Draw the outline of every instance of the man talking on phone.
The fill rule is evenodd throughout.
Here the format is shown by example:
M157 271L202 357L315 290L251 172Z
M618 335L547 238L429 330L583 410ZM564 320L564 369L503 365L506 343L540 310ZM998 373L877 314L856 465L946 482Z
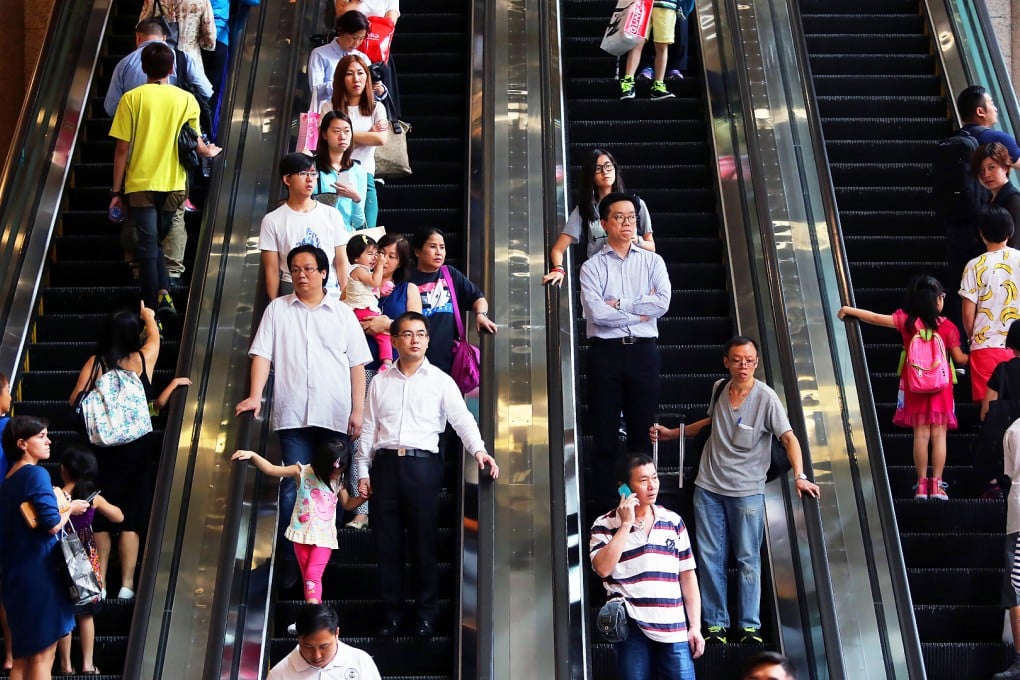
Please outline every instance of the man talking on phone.
M654 462L647 454L633 453L619 460L617 470L620 500L616 508L598 518L592 527L589 550L594 571L602 578L608 597L623 597L627 620L627 638L616 644L618 680L645 680L652 677L686 680L695 679L694 660L704 653L705 641L701 633L701 599L690 540L684 523L678 514L656 504L659 482Z

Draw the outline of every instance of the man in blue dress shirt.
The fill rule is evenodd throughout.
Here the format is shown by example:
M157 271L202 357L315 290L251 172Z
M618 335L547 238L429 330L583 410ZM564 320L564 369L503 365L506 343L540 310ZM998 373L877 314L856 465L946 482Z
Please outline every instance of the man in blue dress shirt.
M635 244L639 199L629 194L612 192L599 203L600 222L607 235L606 245L583 264L580 274L581 299L589 342L586 361L589 412L593 441L592 480L597 507L609 507L616 504L613 470L618 446L618 419L622 411L626 425L628 452L649 452L650 443L646 434L653 422L659 396L660 359L656 341L658 336L657 319L667 313L671 297L671 286L662 257Z

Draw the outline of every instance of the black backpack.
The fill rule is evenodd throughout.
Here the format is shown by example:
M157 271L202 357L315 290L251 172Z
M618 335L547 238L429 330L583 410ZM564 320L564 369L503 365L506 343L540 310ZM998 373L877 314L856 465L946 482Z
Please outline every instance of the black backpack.
M933 171L933 194L936 217L941 221L956 224L976 226L979 212L989 204L990 194L981 184L978 178L972 170L971 159L979 145L978 136L989 128L982 126L973 126L970 130L961 128L937 143Z
M198 103L200 111L199 118L199 123L203 133L208 136L212 136L212 113L210 101L192 83L187 61L183 51L175 49L177 85L194 96Z

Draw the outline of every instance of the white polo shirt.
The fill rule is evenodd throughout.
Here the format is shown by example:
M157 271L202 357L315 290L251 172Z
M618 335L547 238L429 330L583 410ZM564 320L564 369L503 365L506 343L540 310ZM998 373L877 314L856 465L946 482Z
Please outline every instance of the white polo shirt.
M296 648L270 670L267 680L381 680L380 675L371 657L364 651L338 641L338 650L333 660L324 668L319 668L309 665L300 654L300 647Z
M351 308L335 297L326 295L320 304L310 308L300 301L294 293L274 299L266 309L249 352L250 357L260 356L270 361L274 368L273 402L271 424L273 430L313 427L319 427L346 433L351 412L351 367L369 363L373 360L363 331Z

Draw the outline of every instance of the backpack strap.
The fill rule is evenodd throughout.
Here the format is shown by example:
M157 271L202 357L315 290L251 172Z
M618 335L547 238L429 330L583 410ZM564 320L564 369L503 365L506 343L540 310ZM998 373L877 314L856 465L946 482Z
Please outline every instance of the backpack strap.
M183 51L174 47L175 57L175 62L177 85L183 89L185 88L185 84L190 81L190 77L185 77L189 75L185 55Z

